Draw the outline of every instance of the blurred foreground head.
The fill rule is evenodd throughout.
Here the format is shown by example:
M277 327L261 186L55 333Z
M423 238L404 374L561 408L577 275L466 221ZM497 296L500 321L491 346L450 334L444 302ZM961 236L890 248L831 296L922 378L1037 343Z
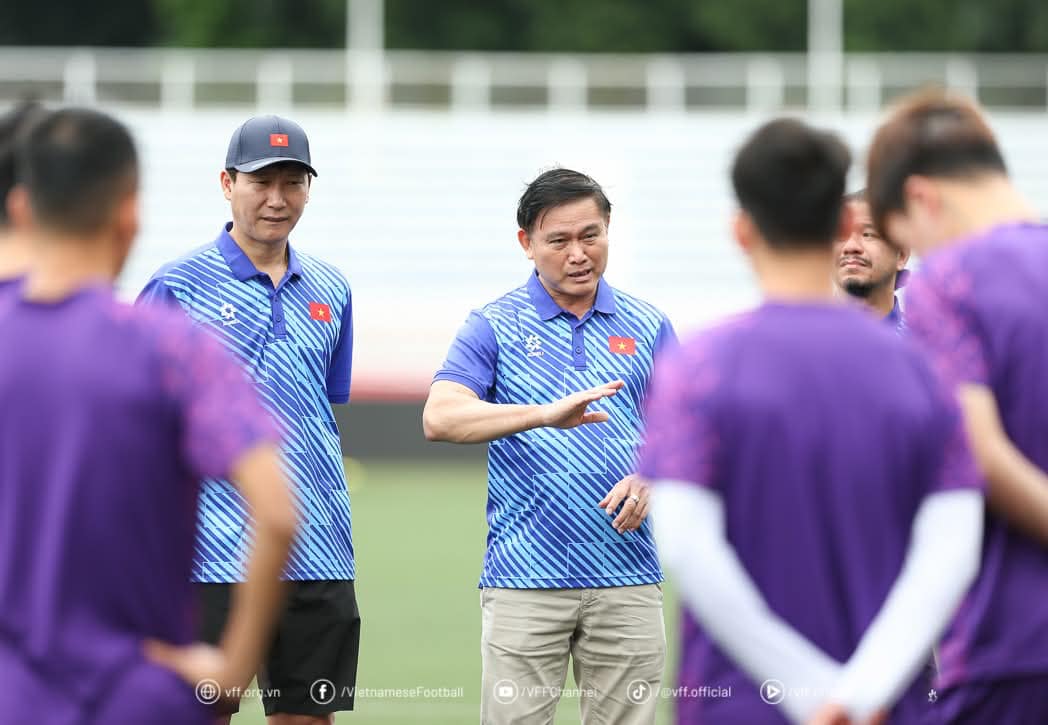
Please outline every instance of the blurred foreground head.
M42 118L46 112L40 104L34 101L26 101L16 106L0 118L0 232L10 224L7 206L7 197L16 184L16 169L15 150L23 139L28 128L36 121Z
M106 114L88 109L70 108L53 112L31 127L16 152L17 178L27 197L28 212L35 237L45 243L76 243L90 246L93 253L111 256L117 273L122 267L138 229L138 158L131 135L122 124Z
M765 248L778 252L830 251L834 241L850 230L850 223L846 223L843 198L851 155L844 143L834 134L813 128L796 119L776 119L762 126L751 135L736 155L731 172L732 183L741 210L736 220L736 236L749 253Z
M1011 195L1005 163L993 133L974 101L937 90L925 90L904 98L892 111L877 131L870 148L867 163L867 193L874 224L893 243L924 251L949 239L975 231L966 220L982 216L979 199L991 202ZM987 193L971 194L979 189Z

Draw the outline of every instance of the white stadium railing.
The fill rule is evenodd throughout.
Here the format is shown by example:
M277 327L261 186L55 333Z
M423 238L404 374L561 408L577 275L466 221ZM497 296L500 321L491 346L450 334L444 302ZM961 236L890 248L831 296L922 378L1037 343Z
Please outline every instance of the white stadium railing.
M816 106L821 110L870 110L900 93L925 84L940 84L974 95L988 105L1005 108L1048 109L1048 55L845 54L839 72L824 76L840 79L840 88L808 88L821 74L809 74L806 54L619 55L385 51L195 49L104 49L1 47L0 52L0 102L28 93L66 102L103 102L180 109L233 105L272 108L349 108L364 110L405 107L429 107L471 110L548 108L555 111L589 109L674 111L715 108L743 108L762 111Z

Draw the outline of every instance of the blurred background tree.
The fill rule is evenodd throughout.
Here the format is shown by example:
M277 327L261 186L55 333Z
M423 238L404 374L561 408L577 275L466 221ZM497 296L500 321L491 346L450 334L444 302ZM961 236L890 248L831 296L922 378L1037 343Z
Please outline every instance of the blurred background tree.
M625 52L803 51L806 43L807 0L484 0L386 0L386 43L389 48L539 51ZM10 1L0 6L0 44L59 45L233 47L340 47L344 44L346 0L110 0L88 3L78 0L57 0L41 3ZM1048 52L1048 3L1038 0L844 0L845 50L856 51L895 50L1029 52Z

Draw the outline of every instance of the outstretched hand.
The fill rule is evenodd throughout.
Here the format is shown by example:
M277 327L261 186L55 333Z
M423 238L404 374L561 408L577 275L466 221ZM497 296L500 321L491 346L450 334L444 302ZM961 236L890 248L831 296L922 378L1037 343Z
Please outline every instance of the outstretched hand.
M604 422L609 419L608 413L603 411L587 411L588 405L601 399L613 396L624 387L624 381L618 380L600 386L570 394L559 400L543 406L543 426L567 429L586 424Z

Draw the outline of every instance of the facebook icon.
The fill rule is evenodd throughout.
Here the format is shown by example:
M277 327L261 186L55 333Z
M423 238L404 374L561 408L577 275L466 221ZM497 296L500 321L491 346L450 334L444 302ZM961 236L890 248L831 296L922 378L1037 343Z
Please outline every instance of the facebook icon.
M310 689L310 697L317 705L326 705L333 701L335 694L334 684L329 680L321 678L313 682Z

